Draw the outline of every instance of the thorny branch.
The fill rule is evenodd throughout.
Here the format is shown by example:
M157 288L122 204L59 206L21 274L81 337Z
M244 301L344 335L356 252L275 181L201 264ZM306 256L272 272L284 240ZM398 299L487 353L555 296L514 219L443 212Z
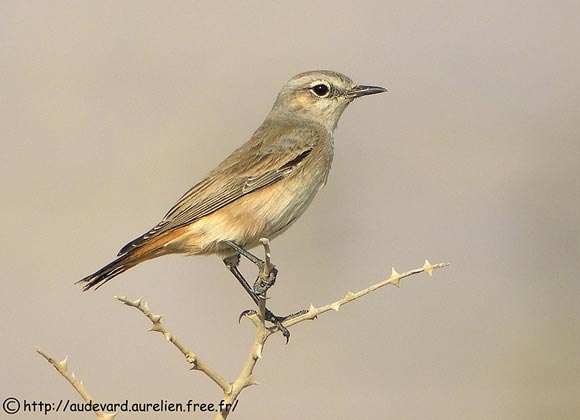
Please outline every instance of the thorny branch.
M77 379L74 373L68 371L68 355L63 360L59 362L38 346L36 351L46 359L75 389L80 395L86 403L96 404L95 402L86 389L83 383ZM97 408L93 410L98 420L113 420L117 413L104 413L101 409Z
M152 323L152 327L148 330L162 333L166 340L172 343L184 356L187 362L193 365L191 369L201 371L211 379L226 393L230 392L231 386L226 380L210 368L191 351L174 335L168 331L161 321L162 315L153 314L149 308L147 302L143 303L142 299L138 299L133 301L127 298L127 297L115 296L116 299L128 306L134 307L144 314Z
M220 420L227 418L239 395L244 388L258 383L253 374L257 362L262 356L262 350L268 338L273 334L280 331L277 326L265 327L265 306L266 296L259 300L258 311L250 311L246 317L250 319L255 327L254 339L248 356L238 376L233 382L229 383L215 372L202 363L200 368L200 360L191 352L172 334L161 324L161 316L152 314L146 303L142 305L142 300L132 301L124 297L115 297L120 301L139 310L147 316L153 324L150 330L160 332L182 352L188 361L194 365L193 369L202 371L221 387L224 393L224 402L228 404L229 408L218 413L215 418ZM389 284L399 287L400 280L407 277L424 272L432 276L433 270L445 267L448 263L431 264L427 259L422 267L399 274L393 267L390 277L358 292L347 292L343 298L327 305L316 308L312 304L306 313L291 318L281 323L285 327L290 327L307 320L313 320L319 315L331 310L338 311L340 307ZM259 275L267 279L274 266L270 261L270 251L268 239L261 240L264 247L266 256L266 263Z
M132 300L126 297L114 297L119 301L140 311L151 321L152 325L149 330L159 332L183 354L187 362L192 365L192 370L201 371L218 385L223 392L223 398L226 408L218 412L215 418L219 420L226 419L235 407L238 397L242 390L249 386L258 384L253 374L257 362L262 356L263 347L270 336L280 331L278 326L265 327L266 298L265 293L260 298L257 311L247 311L246 316L251 321L255 327L254 339L248 356L238 376L233 382L229 382L208 366L194 353L187 348L178 338L167 329L161 321L162 316L154 314L142 299ZM427 259L422 267L401 273L397 272L393 266L390 277L371 286L356 292L347 292L344 297L332 303L317 308L311 305L308 311L282 322L283 327L288 328L307 320L312 320L322 314L331 310L338 311L340 307L387 285L393 285L398 287L401 279L424 272L431 276L434 270L448 266L448 263L431 264ZM69 374L66 365L66 358L61 362L57 362L39 348L37 351L45 357L77 390L85 401L93 401L82 385L74 376ZM266 238L261 241L265 250L266 262L258 276L267 279L274 268L270 261L270 253L269 242ZM99 420L112 420L117 413L110 414L94 411Z
M389 278L357 292L347 292L343 298L335 302L316 308L311 305L308 311L301 315L289 319L281 324L287 328L307 320L313 320L319 315L331 310L338 311L340 307L376 290L387 285L392 285L399 287L400 280L407 277L424 272L432 277L434 269L446 267L450 263L444 263L432 264L426 259L424 265L419 268L399 274L393 266L391 275ZM268 328L268 337L278 331L278 327Z

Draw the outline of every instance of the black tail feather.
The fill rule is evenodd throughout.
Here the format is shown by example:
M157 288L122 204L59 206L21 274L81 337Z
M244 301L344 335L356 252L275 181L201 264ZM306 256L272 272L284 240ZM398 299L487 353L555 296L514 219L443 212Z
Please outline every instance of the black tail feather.
M85 283L83 287L83 292L93 288L97 289L104 285L107 282L135 265L138 261L129 254L126 254L113 261L94 273L76 282L75 284Z

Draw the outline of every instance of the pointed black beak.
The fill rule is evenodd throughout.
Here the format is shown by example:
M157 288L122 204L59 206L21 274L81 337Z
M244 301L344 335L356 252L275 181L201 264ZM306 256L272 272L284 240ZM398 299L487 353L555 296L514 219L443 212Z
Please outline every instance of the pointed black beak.
M377 86L357 85L348 91L348 96L354 98L381 93L387 92L387 89Z

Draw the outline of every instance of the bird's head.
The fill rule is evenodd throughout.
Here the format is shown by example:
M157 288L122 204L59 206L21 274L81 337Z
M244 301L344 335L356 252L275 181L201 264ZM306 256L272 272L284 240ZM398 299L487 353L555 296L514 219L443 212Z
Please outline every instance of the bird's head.
M300 117L317 121L333 130L346 107L356 98L363 96L386 92L385 88L375 86L359 85L343 74L331 71L310 71L293 76L280 91L273 108L273 112L289 113Z

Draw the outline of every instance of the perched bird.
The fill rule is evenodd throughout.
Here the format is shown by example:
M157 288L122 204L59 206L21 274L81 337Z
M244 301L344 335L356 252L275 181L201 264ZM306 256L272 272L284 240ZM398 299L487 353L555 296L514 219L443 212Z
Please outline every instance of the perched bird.
M183 195L156 226L121 249L117 259L78 282L84 284L83 290L101 286L113 278L141 262L167 254L207 255L218 254L229 269L241 282L237 268L240 253L259 244L262 237L272 239L284 232L307 208L320 188L325 185L333 157L333 134L342 113L353 100L359 97L385 92L383 87L358 85L345 75L331 71L310 71L293 76L281 90L272 109L265 120L248 141L235 151L199 182Z

